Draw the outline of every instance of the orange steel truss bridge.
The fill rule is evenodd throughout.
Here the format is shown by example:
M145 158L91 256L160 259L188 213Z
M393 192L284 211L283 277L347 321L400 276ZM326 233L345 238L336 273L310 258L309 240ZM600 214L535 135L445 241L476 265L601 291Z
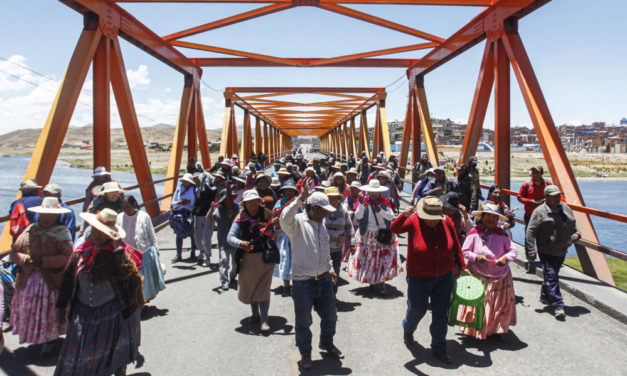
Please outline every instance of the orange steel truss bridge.
M49 181L81 89L89 69L93 65L93 165L110 167L110 87L114 94L138 183L147 212L153 217L170 209L172 195L176 187L185 141L188 157L196 157L199 151L204 168L211 165L200 92L200 81L204 67L333 67L406 68L408 83L408 99L400 162L401 171L406 170L410 145L413 145L411 160L418 161L423 139L430 162L437 164L438 158L424 84L426 75L471 47L483 43L485 47L463 146L458 163L465 163L476 151L490 97L494 90L495 116L495 183L505 188L510 188L510 66L521 91L554 182L563 190L565 202L575 209L578 225L588 246L576 246L585 272L613 285L613 281L603 253L598 252L599 242L589 216L593 214L625 222L627 217L586 208L539 84L518 32L518 20L546 4L551 0L282 0L273 1L244 0L59 0L84 16L84 26L24 177L45 185ZM220 152L225 157L237 152L246 162L252 151L263 152L273 160L291 148L291 135L320 136L322 150L344 156L364 151L375 154L383 150L388 156L391 150L385 111L386 90L379 88L266 88L227 88L225 92L225 113ZM410 45L333 57L280 57L185 41L188 37L295 7L314 7L413 36L417 43ZM182 74L185 79L163 194L160 198L155 190L120 47L119 38L123 38ZM162 36L158 35L117 3L259 3L259 8ZM353 9L355 4L432 6L469 6L482 7L478 15L451 35L439 36ZM369 150L366 111L374 107L377 111L371 150ZM245 111L242 138L238 141L235 125L235 105ZM420 50L425 54L420 58L406 59L384 57L389 55ZM291 100L291 95L327 96L327 100L306 102ZM199 58L192 55L198 51L207 51L230 57ZM8 249L10 242L6 225L0 251ZM255 122L254 145L253 140L251 115ZM182 51L193 51L187 56Z

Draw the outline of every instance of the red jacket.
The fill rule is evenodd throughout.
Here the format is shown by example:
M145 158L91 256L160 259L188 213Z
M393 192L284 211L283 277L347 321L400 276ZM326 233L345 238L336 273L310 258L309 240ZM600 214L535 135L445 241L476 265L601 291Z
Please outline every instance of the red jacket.
M545 198L544 189L547 185L551 185L550 181L546 179L542 179L542 181L540 185L533 184L532 179L530 179L523 183L520 189L518 197L518 201L524 204L525 214L526 217L530 217L535 209L538 205L534 204L532 201L536 200L541 200Z
M442 221L433 229L420 220L416 212L407 218L402 214L393 221L390 228L393 233L397 234L408 233L407 270L407 275L415 277L439 277L451 271L457 259L461 270L466 267L458 238L456 234L452 220L448 216L444 216L448 226Z

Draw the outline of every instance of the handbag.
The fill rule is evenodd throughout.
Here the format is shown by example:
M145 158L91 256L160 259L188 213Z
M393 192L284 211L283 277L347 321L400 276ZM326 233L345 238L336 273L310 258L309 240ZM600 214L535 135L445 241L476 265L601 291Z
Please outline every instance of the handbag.
M386 229L379 229L377 233L377 241L382 244L384 245L388 245L392 244L392 233L389 227L389 225L388 221L385 221L386 225ZM379 225L376 213L372 207L370 205L370 208L373 212L375 220L376 223L378 228Z
M256 242L262 250L262 255L264 263L269 264L276 264L280 263L280 255L279 250L275 242L269 237L265 235L261 235Z

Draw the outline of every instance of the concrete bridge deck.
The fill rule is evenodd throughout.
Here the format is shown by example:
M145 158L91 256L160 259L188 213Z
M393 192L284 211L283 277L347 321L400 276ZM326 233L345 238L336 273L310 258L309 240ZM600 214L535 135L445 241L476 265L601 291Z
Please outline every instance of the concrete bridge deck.
M313 352L314 368L307 375L435 375L458 374L511 375L545 374L558 375L627 375L627 325L607 315L564 290L567 319L563 322L558 321L538 301L541 280L515 263L511 265L515 283L518 322L502 341L494 340L481 341L461 336L458 328L449 328L447 339L454 364L444 365L430 355L429 315L420 323L416 337L421 346L411 351L403 345L401 323L406 305L406 283L403 276L391 281L387 296L381 297L368 291L368 287L351 280L344 279L339 290L339 318L335 343L347 356L341 361L323 358L319 352ZM146 309L142 323L142 363L129 366L129 375L297 375L299 354L294 344L294 316L292 299L280 296L281 280L274 279L270 313L271 333L264 337L257 328L246 324L249 308L238 301L235 290L220 292L217 271L185 261L172 265L169 261L175 254L173 232L167 227L158 233L162 261L167 265L166 288ZM19 345L16 336L5 332L5 351L0 357L0 374L15 375L53 375L55 359L38 359L39 347ZM319 320L314 318L314 347L317 339ZM406 254L406 237L401 242L401 253ZM217 252L213 252L212 262L217 263Z

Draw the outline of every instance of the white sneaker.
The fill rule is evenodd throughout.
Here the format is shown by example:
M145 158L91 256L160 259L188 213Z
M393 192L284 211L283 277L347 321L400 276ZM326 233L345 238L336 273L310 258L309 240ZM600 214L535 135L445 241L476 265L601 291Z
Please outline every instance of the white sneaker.
M565 317L566 316L564 311L563 308L556 308L554 312L554 315L556 319L564 319Z

